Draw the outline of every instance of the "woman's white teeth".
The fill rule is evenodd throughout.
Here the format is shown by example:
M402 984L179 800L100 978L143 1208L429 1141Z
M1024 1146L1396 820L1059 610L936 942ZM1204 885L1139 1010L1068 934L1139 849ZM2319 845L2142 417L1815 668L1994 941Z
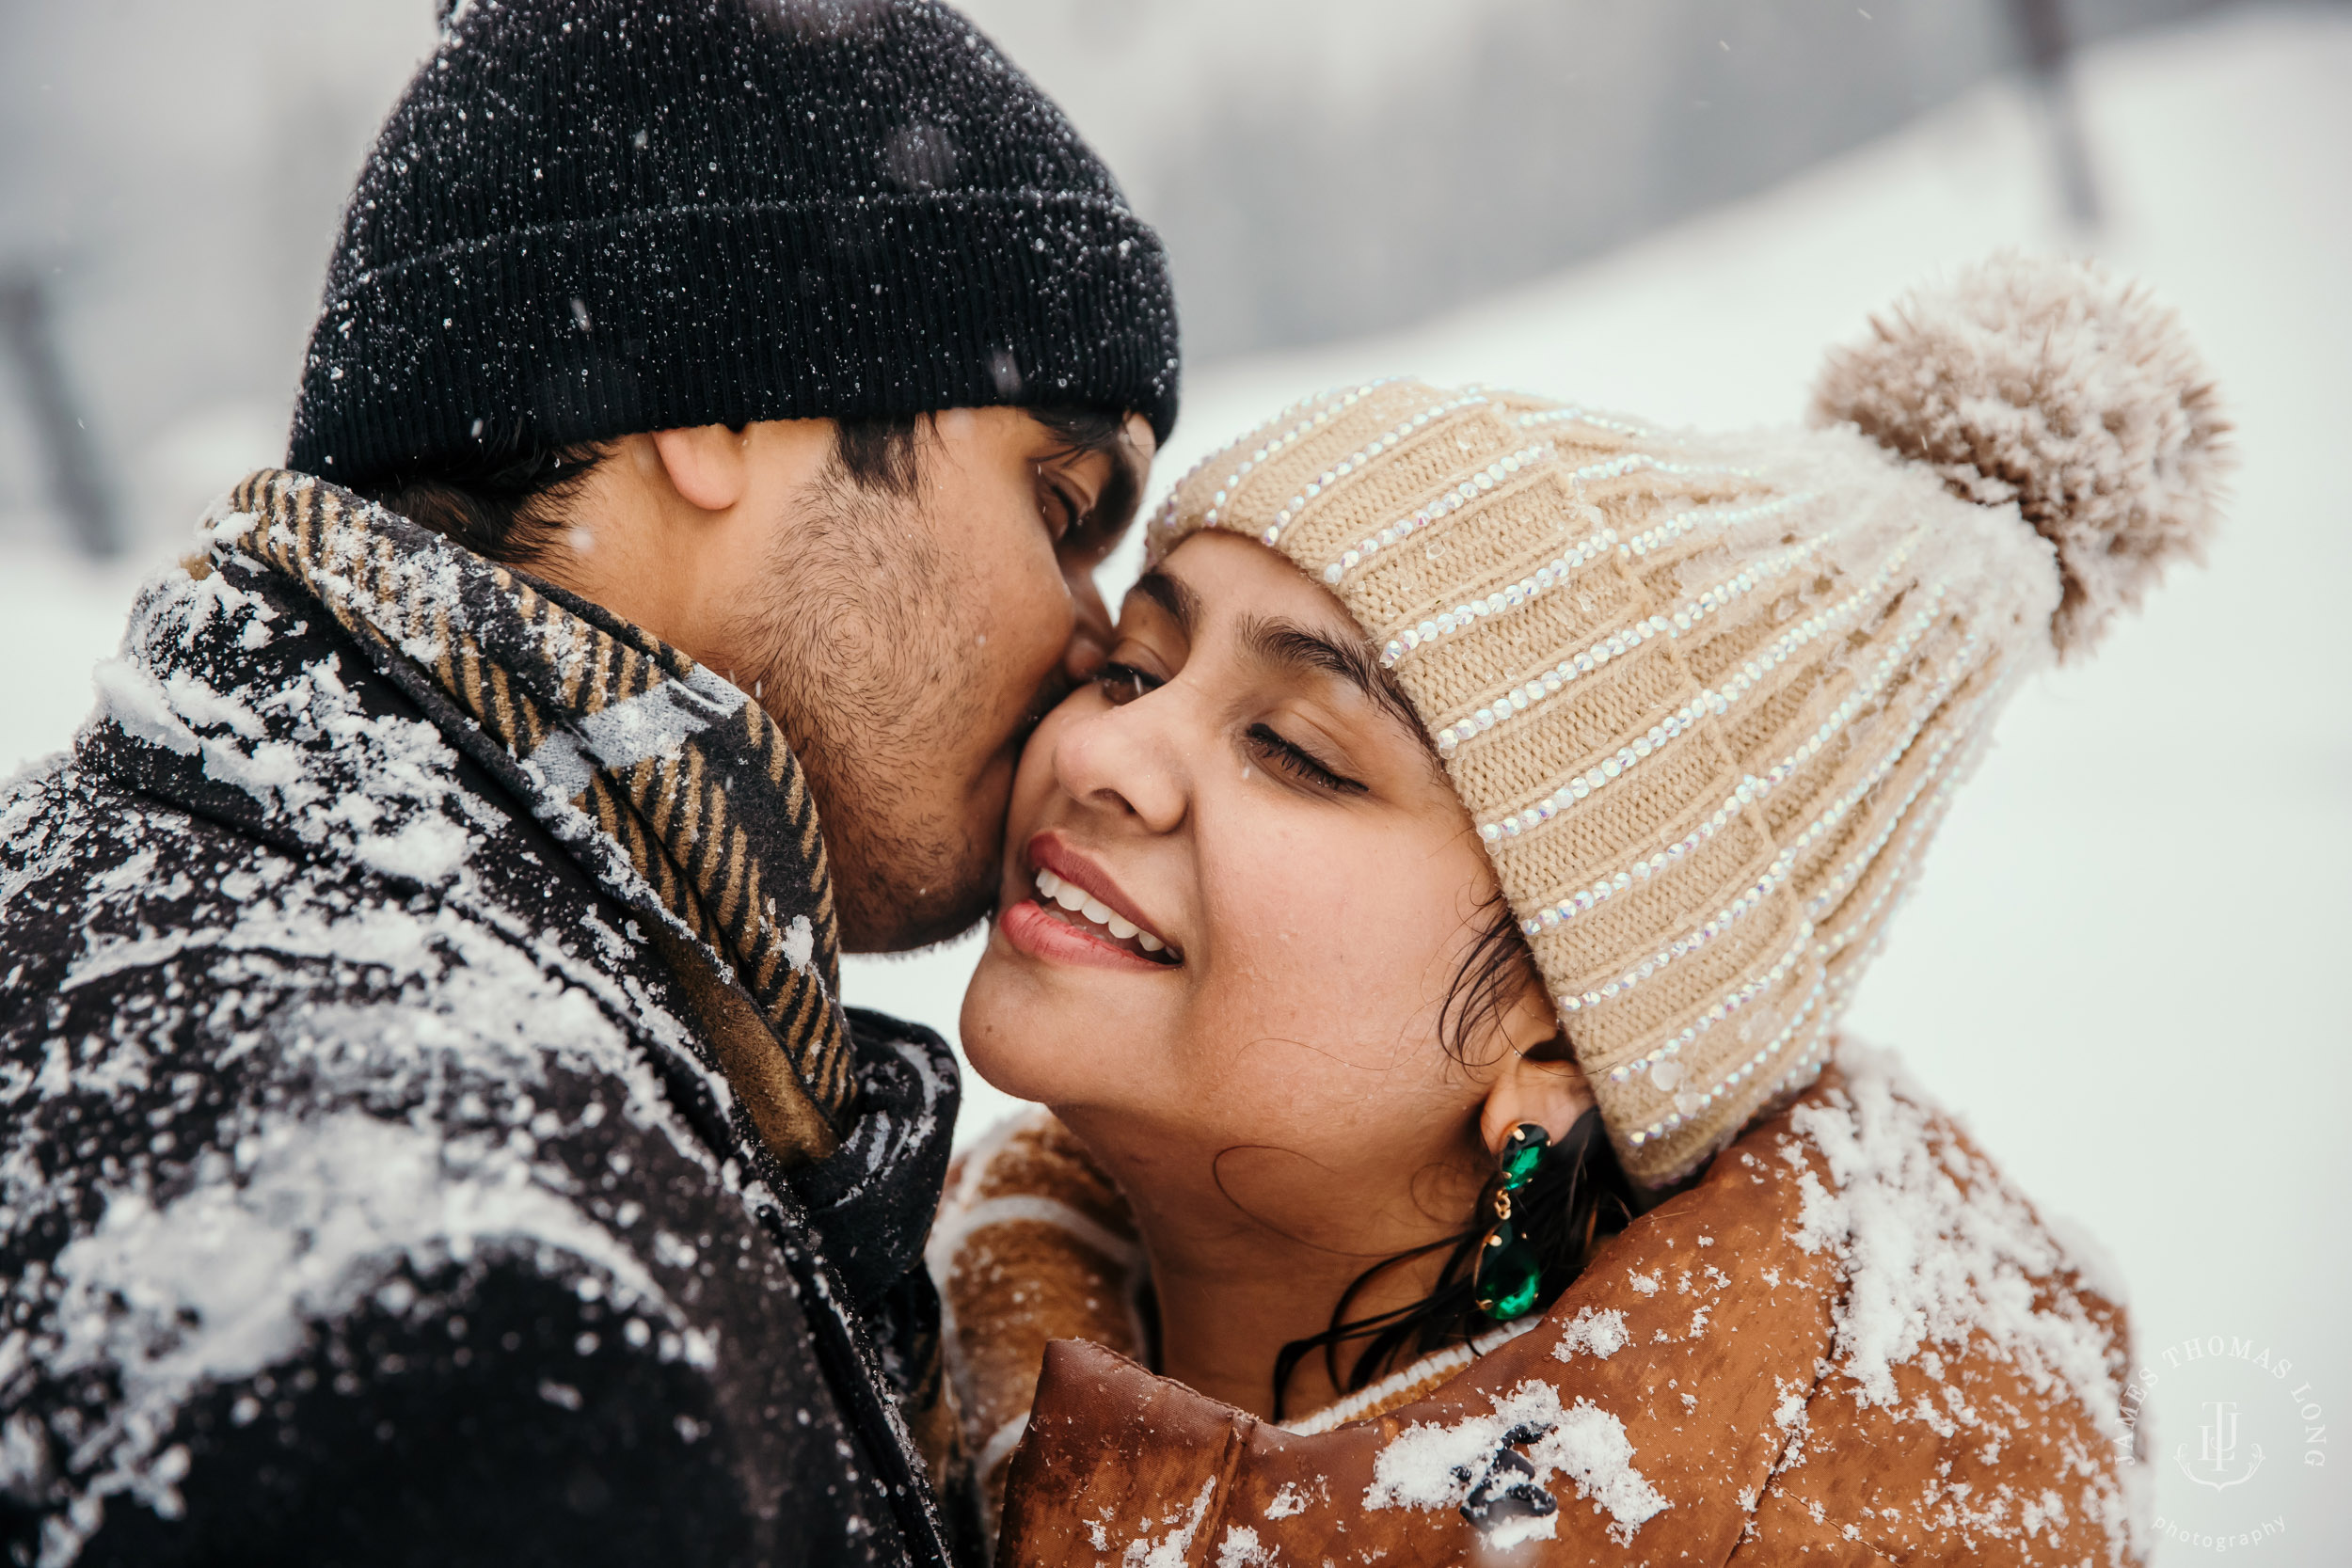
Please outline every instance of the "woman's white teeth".
M1035 876L1035 884L1041 895L1071 912L1080 914L1089 922L1105 927L1114 938L1120 940L1134 939L1146 953L1156 953L1164 950L1167 943L1146 932L1096 898L1048 870L1040 867Z

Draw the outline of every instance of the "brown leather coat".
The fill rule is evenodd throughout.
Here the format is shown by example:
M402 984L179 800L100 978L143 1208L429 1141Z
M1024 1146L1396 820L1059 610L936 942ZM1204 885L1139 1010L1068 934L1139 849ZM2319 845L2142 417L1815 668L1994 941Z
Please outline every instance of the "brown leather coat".
M1058 1302L1133 1349L1115 1279L1124 1238L1103 1223L1102 1191L1064 1186L1084 1217L1055 1256L1050 1195L1009 1193L1004 1183L1070 1159L1071 1146L1031 1128L1029 1150L1001 1163L997 1188L967 1170L960 1200L995 1204L1000 1247L982 1244L990 1224L942 1227L968 1417L984 1427L1023 1392L1015 1364L1042 1365L1026 1427L1000 1422L991 1469L1006 1473L999 1563L1174 1565L1506 1563L2123 1563L2134 1561L2119 1402L2125 1350L2122 1317L1950 1123L1921 1106L1880 1059L1851 1053L1790 1109L1749 1130L1697 1183L1635 1222L1532 1329L1486 1352L1411 1368L1348 1407L1287 1431L1210 1401L1094 1342L1038 1342ZM974 1346L998 1371L972 1377Z

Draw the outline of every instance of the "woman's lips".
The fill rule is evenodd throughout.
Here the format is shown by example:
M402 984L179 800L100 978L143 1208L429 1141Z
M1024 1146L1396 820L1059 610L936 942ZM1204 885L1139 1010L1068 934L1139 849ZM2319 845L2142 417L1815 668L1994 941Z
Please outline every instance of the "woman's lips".
M1183 953L1137 915L1135 906L1106 871L1050 829L1031 837L1024 856L1034 882L1030 896L1009 903L998 924L1008 942L1019 951L1043 959L1136 973L1165 972L1183 966Z
M1146 956L1110 939L1106 930L1099 935L1031 898L1011 904L999 918L999 929L1009 943L1024 954L1045 960L1135 973L1163 974L1174 964Z
M1155 933L1144 929L1074 881L1066 880L1048 868L1039 867L1034 878L1039 905L1062 911L1090 935L1106 931L1113 941L1121 944L1131 942L1145 955L1159 955L1168 947ZM1175 962L1181 958L1172 958L1159 961Z
M1035 902L1086 932L1106 937L1126 951L1145 953L1160 965L1172 966L1183 962L1183 950L1140 911L1107 871L1053 829L1033 834L1025 847L1025 860L1033 879Z

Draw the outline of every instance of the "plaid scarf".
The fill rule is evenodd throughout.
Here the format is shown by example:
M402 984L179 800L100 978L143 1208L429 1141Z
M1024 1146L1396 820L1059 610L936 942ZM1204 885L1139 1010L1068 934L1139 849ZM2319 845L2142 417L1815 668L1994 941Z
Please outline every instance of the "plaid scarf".
M838 929L825 849L801 768L776 725L743 691L647 633L583 600L482 558L409 520L314 478L265 468L239 484L211 535L213 556L255 559L301 584L435 720L447 736L506 784L619 901L642 911L762 1139L787 1167L831 1154L850 1123L855 1091L847 1022L838 1002Z

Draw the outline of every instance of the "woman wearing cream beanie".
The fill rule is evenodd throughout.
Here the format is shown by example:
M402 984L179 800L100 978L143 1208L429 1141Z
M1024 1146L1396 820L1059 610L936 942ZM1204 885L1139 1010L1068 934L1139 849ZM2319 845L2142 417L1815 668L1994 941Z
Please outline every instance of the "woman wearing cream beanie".
M1833 356L1815 396L1816 435L1728 439L1671 436L1538 400L1397 382L1360 388L1238 444L1189 478L1156 522L1155 554L1200 527L1253 533L1329 587L1370 636L1428 729L1493 858L1629 1174L1650 1184L1683 1176L1777 1091L1807 1076L1908 873L2009 691L2055 655L2088 648L2172 556L2195 549L2210 526L2221 429L2208 384L2167 321L2124 286L2087 269L2002 261L1880 323L1872 342Z
M967 1160L935 1233L968 1432L992 1490L1008 1471L1005 1560L1443 1561L1524 1545L1510 1560L2128 1560L2120 1313L1978 1153L1879 1058L1836 1048L1836 1021L2005 698L2052 658L2079 654L2210 528L2226 449L2211 387L2167 313L2091 266L2005 259L1904 304L1825 369L1806 433L1701 437L1505 392L1379 381L1298 404L1195 470L1152 526L1149 574L1106 686L1055 715L1024 763L1004 911L966 1007L965 1040L981 1072L1052 1107ZM1420 1332L1330 1375L1311 1412L1286 1405L1289 1354L1269 1401L1218 1380L1216 1354L1285 1307L1230 1285L1265 1255L1338 1326L1315 1258L1392 1252L1344 1222L1350 1193L1366 1213L1411 1207L1444 1223L1372 1293ZM1409 721L1454 801L1433 805L1347 725L1248 683L1316 604L1335 605L1360 641L1305 660ZM1232 877L1170 879L1293 805L1203 762L1228 714L1263 709L1248 728L1305 755L1323 793L1251 852L1289 912L1256 928ZM1376 1071L1325 1103L1318 1085L1364 1065L1324 1040L1325 1072L1281 1077L1285 1044L1376 994L1397 1020ZM1425 942L1413 914L1468 865L1449 931L1497 894L1495 930ZM1474 1194L1442 1179L1456 1144L1499 1164ZM1373 1127L1412 1199L1385 1199L1381 1159L1349 1164ZM1096 1348L1046 1340L1090 1338L1226 1396L1221 1404ZM1443 1319L1380 1291L1406 1278L1457 1306ZM1310 1018L1248 1003L1322 987ZM1474 962L1483 979L1476 1028L1455 1005ZM1253 1153L1297 1157L1252 1189ZM1536 1200L1581 1216L1564 1242ZM1195 1145L1215 1181L1185 1184Z

